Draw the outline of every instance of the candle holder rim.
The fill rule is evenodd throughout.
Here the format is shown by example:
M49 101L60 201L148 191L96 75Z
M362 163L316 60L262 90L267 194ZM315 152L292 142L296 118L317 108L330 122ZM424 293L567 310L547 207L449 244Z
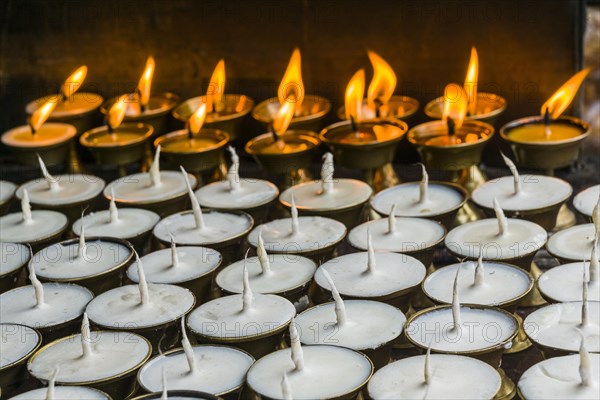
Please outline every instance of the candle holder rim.
M30 196L30 204L45 207L51 207L55 209L61 209L74 207L82 205L86 205L97 198L106 188L106 182L101 178L97 176L89 174L60 174L53 177L59 181L63 176L67 179L72 179L73 176L80 175L92 179L91 181L84 179L85 182L101 182L101 186L99 190L96 190L88 196L80 200L68 202L54 203L46 201L38 201ZM38 178L31 180L24 183L18 188L15 194L17 199L22 200L23 191L25 186L30 183L34 183L38 181L42 182L44 178Z
M93 104L93 106L85 108L84 111L79 112L54 110L49 117L50 122L54 118L68 119L77 118L93 113L102 105L105 100L102 95L92 92L78 91L71 96L94 96L97 101L89 104ZM30 116L39 108L38 104L49 98L58 97L57 95L47 95L33 100L26 104L25 109L26 114Z
M273 183L268 180L264 179L244 178L240 176L240 181L246 180L250 180L255 182L258 181L275 190L274 196L263 202L243 207L245 209L252 209L260 207L268 204L274 200L279 197L279 188ZM206 205L206 203L203 205L202 201L198 198L199 203L203 207L217 211L242 210L239 208L228 208L224 206L220 208L214 206ZM224 182L227 182L227 180L222 180L220 181L212 182L205 185L200 188L196 189L194 192L195 195L204 188Z
M181 390L177 389L171 390L167 389L167 396L180 396L186 398L198 399L205 400L222 400L221 398L209 393L193 390ZM151 400L155 399L158 400L162 394L162 392L154 392L152 393L141 394L131 398L131 400Z
M0 274L0 279L15 273L17 271L21 268L29 263L31 259L31 255L29 251L26 254L27 259L21 264L19 265L15 268L9 271L2 274ZM28 249L26 245L22 243L10 242L2 242L2 244L12 244L24 247L26 249Z
M153 205L159 203L167 202L181 197L188 196L187 189L183 189L182 192L173 195L167 198L154 199L150 200L131 200L114 197L117 204L134 205ZM111 182L106 186L102 192L103 196L109 201L112 199L112 195L108 189L114 184L118 182L133 176L140 174L149 174L147 173L138 173L129 175L124 178L120 178ZM191 187L194 189L198 183L196 177L188 172L188 178L190 182ZM181 172L177 171L167 170L161 170L160 172L161 174L166 172L176 174L180 177Z
M356 143L356 142L342 143L338 141L330 140L327 136L328 134L336 129L347 126L351 126L351 122L347 120L339 121L323 128L319 134L321 141L329 145L340 147L355 148L353 149L364 147L377 147L386 146L392 143L399 142L408 133L408 125L403 121L399 119L381 118L375 118L371 119L365 119L356 122L357 126L366 125L371 125L375 126L380 125L390 125L397 128L402 132L396 136L383 141L376 140L371 142Z
M62 236L62 233L68 228L69 222L67 217L64 213L57 211L53 210L41 209L32 209L32 218L35 216L36 212L58 214L63 217L61 218L63 223L58 229L45 236L37 238L34 240L30 240L19 242L14 242L12 243L24 244L22 245L31 244L36 244L53 238L57 236ZM1 217L0 216L0 220L9 216L13 215L17 215L22 216L22 212L14 212Z
M390 102L395 100L410 103L414 105L414 109L411 109L410 112L399 115L392 115L385 118L391 119L399 119L401 120L406 119L414 115L418 111L420 106L420 102L415 98L410 96L404 95L392 95L389 101ZM340 120L348 120L345 116L345 105L338 107L337 116ZM362 102L363 107L368 102L368 98L364 98Z
M207 124L231 120L242 117L249 114L253 109L255 102L251 97L243 94L229 93L224 93L223 98L225 103L225 99L234 98L244 99L249 104L243 110L228 114L209 121L208 116L212 113L207 113L207 120L204 122ZM206 95L200 95L198 96L192 97L185 100L175 107L172 112L172 117L179 121L186 122L188 121L181 114L181 108L189 103L198 102L205 102Z
M288 135L292 137L297 137L301 139L305 139L304 141L313 145L308 147L307 148L287 153L264 153L257 151L254 147L255 144L268 138L272 138L273 134L270 132L264 133L256 136L251 139L245 144L244 149L248 154L260 157L285 157L291 155L295 155L311 151L320 145L321 141L317 134L314 132L307 130L291 129L277 137L285 141L285 136Z
M557 266L547 270L543 271L542 273L535 282L535 287L539 290L540 294L549 305L554 304L563 303L566 302L556 299L547 293L543 291L542 287L540 286L540 282L541 282L540 278L551 270L565 266L573 264L579 264L584 265L585 261L581 260L579 261L575 261L569 262L565 264L562 263ZM596 302L600 301L600 300L596 300L588 299L588 302ZM569 302L574 302L572 301L566 301Z
M583 130L581 134L572 138L561 140L538 142L521 141L510 138L509 132L513 129L525 125L544 122L544 116L540 115L532 116L520 118L507 123L500 128L499 132L502 139L509 143L513 143L517 145L523 145L541 147L566 144L578 142L590 136L591 130L589 123L577 117L562 115L557 118L552 120L551 122L556 122L565 123L569 125L575 125Z
M71 124L63 122L54 122L48 121L41 126L56 127L66 129L68 132L68 136L65 140L58 142L47 144L46 145L26 142L23 143L26 145L16 145L12 143L8 143L4 137L8 137L7 134L17 131L24 128L31 129L25 125L14 127L6 131L1 135L0 140L5 147L20 149L24 151L28 150L32 151L36 149L49 149L62 146L74 138L77 134L77 130L75 126Z
M42 343L42 336L40 332L36 328L23 324L6 322L2 322L0 325L16 325L20 327L24 327L30 329L35 333L36 337L36 345L28 352L20 358L4 366L0 367L0 373L5 371L16 366L25 362L30 358L37 352L40 347Z
M313 99L313 103L320 104L323 108L318 111L318 112L302 116L294 116L291 121L291 124L296 123L310 121L324 117L331 109L331 102L324 97L313 94L305 94L303 104L309 99ZM263 123L268 124L272 122L273 118L266 118L260 111L267 108L270 103L279 103L278 97L272 97L262 101L252 109L252 117L256 120Z
M341 212L357 207L367 202L373 193L372 188L365 182L361 180L350 178L334 178L335 182L345 181L358 182L364 185L365 187L370 189L367 197L353 203L347 204L342 207L310 207L296 203L295 205L298 210L320 212L334 211ZM289 210L292 206L291 202L283 199L283 195L287 192L291 192L295 190L295 188L315 184L315 182L320 182L320 180L312 180L314 181L305 182L297 184L283 191L279 196L279 202Z
M481 128L485 128L490 133L484 137L480 137L476 142L466 142L449 146L435 145L420 143L415 139L416 133L418 128L425 128L442 125L445 126L444 122L440 120L428 121L415 126L410 129L407 134L408 140L414 145L419 147L440 149L443 150L448 150L456 148L463 148L478 145L482 145L491 139L495 132L494 127L490 124L482 121L471 119L465 119L462 126L471 125L477 126Z
M85 147L110 149L111 148L129 148L127 147L138 145L152 136L154 129L151 125L145 124L141 122L127 122L122 124L117 128L116 128L114 133L118 134L120 129L136 129L140 132L146 132L138 138L122 143L117 142L113 143L95 143L91 142L90 138L95 135L99 135L103 133L111 134L108 130L108 126L101 126L88 130L81 135L79 139L80 144Z
M202 136L210 136L219 140L218 142L212 145L196 149L190 149L190 151L171 151L167 148L161 148L161 152L173 154L191 154L202 153L220 148L230 142L230 135L224 131L219 129L206 127L201 129L198 133L192 135L192 139L202 139ZM180 139L188 139L189 134L187 129L181 129L164 134L156 138L153 143L154 148L156 148L164 142Z
M149 99L156 98L166 100L167 104L163 107L148 110L135 115L125 115L124 122L132 122L169 114L180 102L180 96L172 92L166 91L168 92L156 93L152 93ZM107 116L111 107L121 96L117 96L105 100L100 107L100 111L103 115Z
M478 92L476 97L492 98L497 99L496 103L498 103L499 107L494 109L487 113L483 113L472 115L467 115L464 119L478 120L490 118L495 117L504 112L507 107L507 102L505 98L499 95L494 93L484 92ZM444 96L440 96L429 101L426 105L424 109L424 113L430 118L437 120L442 116L434 111L439 102L443 104L445 100Z

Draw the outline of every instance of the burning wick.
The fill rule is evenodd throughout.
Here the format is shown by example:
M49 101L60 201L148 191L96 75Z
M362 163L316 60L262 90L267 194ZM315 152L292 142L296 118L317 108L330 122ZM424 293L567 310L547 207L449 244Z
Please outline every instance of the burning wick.
M503 211L498 202L497 198L494 198L493 203L493 205L497 220L499 228L499 232L498 235L501 236L505 235L508 231L508 221Z
M270 263L269 258L267 253L262 235L262 228L259 232L258 236L257 255L258 260L261 266L262 272L264 274L270 274L271 272Z
M551 131L550 124L551 120L550 116L549 109L550 108L546 107L544 113L543 121L544 125L544 130L546 138L548 138L550 137L552 132Z
M88 317L86 312L84 312L82 321L81 326L81 334L82 356L84 359L94 354L91 346L91 340L90 325Z
M521 183L518 170L516 166L511 159L504 155L504 153L500 152L501 155L505 163L510 170L513 176L514 184L513 182L514 188L514 194L516 195L520 192L521 188Z
M192 207L195 223L196 229L202 230L205 226L203 218L203 214L200 206L198 200L194 194L189 181L188 174L182 165L180 169L184 177Z
M345 324L347 320L347 316L345 306L343 300L338 291L330 275L327 270L323 269L323 275L327 281L330 287L335 304L336 323L339 327Z
M291 386L286 372L284 370L282 379L281 384L282 395L284 400L292 400L293 398Z
M372 236L370 230L371 229L367 229L367 250L368 254L367 267L366 273L374 273L375 271L376 265L376 261L375 254L372 242Z
M197 370L196 362L193 349L186 332L185 317L182 317L181 320L182 342L182 345L188 365L189 369L189 373L192 374L196 372Z
M300 341L298 332L296 327L295 318L293 318L290 324L289 333L290 331L291 351L291 357L293 362L295 366L295 371L302 371L304 367L304 363L303 352Z
M33 287L35 292L36 302L36 308L41 308L45 306L44 295L44 289L42 284L37 277L35 270L32 263L28 264L29 274L29 278Z
M454 120L450 117L448 115L446 122L448 131L448 135L453 136L455 135L456 126Z
M243 281L242 304L242 312L245 312L249 310L253 307L254 295L251 289L249 281L249 277L247 265L246 263L249 249L246 253L244 258L243 271Z
M350 115L350 122L352 131L356 134L359 134L358 129L354 116Z
M49 381L47 390L45 400L54 400L55 398L55 383L60 370L60 366L56 365L53 371L53 373L50 380Z
M138 286L139 294L140 292L141 305L145 305L149 303L149 299L148 286L143 268L143 266L138 254L137 251L134 250L137 265L138 277L139 281Z
M458 281L459 279L460 265L457 269L456 275L454 281L453 287L452 308L453 326L452 330L456 330L460 329L461 322L460 303L459 296Z

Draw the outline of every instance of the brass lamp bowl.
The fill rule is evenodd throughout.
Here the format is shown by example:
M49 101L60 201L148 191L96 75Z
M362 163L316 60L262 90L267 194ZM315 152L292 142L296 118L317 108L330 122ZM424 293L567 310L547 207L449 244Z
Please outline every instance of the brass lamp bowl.
M330 101L320 96L314 95L305 95L304 99L302 103L300 112L296 113L289 126L289 130L305 130L317 132L321 129L324 118L329 112L331 108ZM268 129L280 107L280 103L278 97L274 97L263 101L256 106L252 111L252 117L256 120L261 123Z
M570 139L544 142L522 142L511 139L510 134L511 130L524 125L544 122L544 116L533 116L519 119L511 122L503 126L500 130L500 134L503 139L510 144L516 158L517 164L525 168L547 170L552 170L570 165L578 158L581 142L588 137L591 131L590 126L587 122L577 118L568 116L562 116L552 121L574 126L581 130L581 135Z
M109 135L107 126L97 127L82 134L79 139L80 144L89 150L98 164L105 165L125 165L139 161L144 159L147 142L153 133L153 126L140 123L126 123L115 129L115 133L124 132L139 134L138 138L124 142L98 142L98 137Z
M498 116L504 112L507 106L506 100L501 96L492 93L478 92L477 97L476 112L472 115L467 115L467 119L482 121L492 125L496 122ZM432 119L441 120L443 115L445 97L439 97L427 103L424 110L425 114Z
M221 130L227 132L230 136L232 141L237 140L242 134L242 125L245 118L251 111L254 106L254 100L246 95L238 94L225 94L222 101L223 109L217 112L208 112L205 119L204 127ZM206 103L206 96L198 96L189 99L181 103L178 107L173 110L172 115L180 124L180 128L184 128L193 112L198 108L201 103Z
M388 102L386 111L380 113L379 117L384 118L401 120L406 121L413 117L420 107L419 101L409 96L397 95L393 95ZM367 107L367 99L364 99L362 105L362 114L365 119L377 118L378 117L374 111ZM338 110L337 115L340 120L347 120L345 112L345 106L341 106Z

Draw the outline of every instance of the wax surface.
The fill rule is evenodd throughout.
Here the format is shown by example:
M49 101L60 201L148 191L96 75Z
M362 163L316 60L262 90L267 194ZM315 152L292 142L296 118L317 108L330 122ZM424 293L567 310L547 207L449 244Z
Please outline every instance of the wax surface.
M317 344L325 344L339 346L359 350L376 349L396 339L401 333L406 319L403 313L398 309L385 303L367 300L344 300L347 320L341 325L337 324L334 302L327 303L308 309L295 318L301 342L308 345Z
M1 138L2 143L7 146L29 148L48 146L65 142L73 138L77 134L75 127L71 125L62 123L53 123L49 122L44 124L36 131L35 135L33 135L30 127L25 125L17 127L5 132Z
M362 124L358 123L358 131L352 131L350 125L344 126L336 130L329 131L326 136L328 140L344 144L363 144L390 141L397 138L405 132L396 125L386 124L370 124L372 123Z
M21 244L6 242L0 242L0 276L10 273L25 265L30 258L30 252L28 247Z
M309 282L312 278L316 269L315 262L307 258L295 255L286 255L275 254L268 255L270 267L270 271L264 274L259 262L258 257L250 257L245 260L238 261L228 266L219 273L216 278L217 285L227 291L233 293L242 293L242 281L244 264L248 269L249 282L253 292L265 294L272 294L281 293L291 289L297 288Z
M291 199L293 194L296 205L299 210L336 210L365 203L369 198L373 192L370 186L362 181L351 179L342 179L334 178L333 188L332 192L326 193L322 192L322 186L321 181L315 181L296 185L286 190L281 194L280 199L286 206L291 207Z
M551 134L546 136L546 125L542 123L530 123L510 129L507 133L508 137L512 140L520 142L550 142L566 140L580 136L583 132L580 127L559 123L552 123L549 125Z
M86 387L70 386L55 386L54 391L55 399L60 400L104 400L109 398L107 396L98 390ZM23 393L11 398L11 400L46 400L47 388L40 388Z
M107 327L125 327L131 329L148 327L163 324L177 319L184 315L194 306L195 300L194 295L187 289L173 285L159 284L148 284L149 303L142 305L138 285L128 285L109 290L98 296L90 302L86 311L91 322Z
M427 189L428 193L427 200L423 202L419 202L420 196L420 182L411 182L392 187L378 193L371 199L371 206L380 214L387 216L391 211L392 205L396 204L395 215L403 217L428 217L443 214L458 207L464 200L463 194L457 190L450 187L433 183L429 184Z
M118 129L113 133L109 133L108 131L104 134L95 134L89 138L89 143L93 145L100 146L123 145L130 144L136 142L140 140L145 136L145 132L128 132L122 129Z
M29 372L36 378L48 381L54 373L56 365L60 365L60 369L56 379L56 383L67 383L71 384L109 378L137 368L147 360L151 352L151 348L147 341L140 336L129 332L107 331L91 332L90 342L92 350L92 354L86 357L82 356L81 334L57 341L52 346L47 347L32 360L28 366Z
M553 255L563 258L573 260L589 260L595 236L595 228L593 223L578 225L557 232L549 238L547 246L549 252Z
M193 347L197 370L193 372L190 371L186 356L182 350L165 355L160 355L154 358L144 365L138 376L138 381L145 390L151 392L162 392L162 371L165 370L169 390L191 390L204 392L216 395L232 390L244 384L247 371L254 362L253 357L246 353L233 348L222 346L201 345Z
M347 237L352 246L362 250L367 250L367 230L371 231L373 247L377 251L406 252L412 252L429 247L442 240L445 234L445 230L442 225L434 221L424 219L402 217L396 219L396 232L390 233L387 218L384 218L364 223L352 229Z
M516 195L514 192L514 180L512 176L507 176L492 180L486 182L474 190L472 194L472 200L478 205L491 209L493 208L493 202L496 198L503 210L515 211L522 210L534 210L558 204L567 200L572 192L571 185L564 181L557 178L538 175L520 175L521 189Z
M283 399L281 384L284 372L286 372L294 399L303 399L332 398L352 392L366 383L372 372L372 365L365 356L352 350L335 346L321 346L302 346L304 358L304 370L297 371L291 358L291 352L289 348L272 353L260 359L250 368L247 378L248 385L259 394L271 398Z
M176 139L164 140L161 144L161 148L166 152L180 152L184 153L189 152L195 152L199 150L215 146L220 140L212 136L204 137L200 134L194 136L191 140L184 136L180 138Z
M111 200L111 190L114 190L116 201L135 204L150 203L161 201L184 195L187 191L187 187L183 175L178 171L160 171L161 184L153 187L149 173L137 173L114 181L107 185L104 191L104 196ZM196 178L188 173L188 178L192 187L196 186Z
M240 186L239 190L231 191L228 180L211 183L194 192L201 206L218 209L223 209L242 210L259 206L269 202L275 199L279 192L276 186L267 181L256 179L239 179Z
M89 112L99 107L103 101L103 97L95 93L83 92L78 91L65 100L58 103L52 113L49 119L76 116L80 114ZM40 105L50 98L57 96L55 95L38 99L27 104L26 109L27 114L30 115L38 109Z
M524 398L528 400L535 399L560 400L566 399L577 400L581 400L585 399L589 400L598 399L600 394L597 382L600 371L600 354L589 354L590 358L591 375L596 381L596 385L590 386L585 386L581 385L581 378L579 374L580 358L578 354L551 358L542 361L534 365L524 372L518 383L518 387Z
M504 235L500 235L497 218L489 218L463 224L451 230L445 238L445 245L452 251L464 257L477 258L479 254L479 248L483 245L483 258L487 260L498 260L519 257L529 254L541 248L546 242L547 234L545 230L537 224L524 220L508 219L508 230Z
M589 217L591 217L594 207L598 204L598 200L600 196L600 185L595 185L584 190L577 194L573 200L573 204L576 209L583 214Z
M517 329L516 321L512 318L499 310L491 309L479 309L461 305L460 310L462 321L461 328L455 331L451 306L424 313L411 321L405 328L406 335L423 348L427 348L430 344L433 351L453 352L460 353L492 348L508 341Z
M426 268L421 262L410 256L396 253L380 252L375 253L376 266L372 272L367 270L367 262L368 258L367 251L340 256L328 261L321 265L315 274L315 282L327 291L332 290L323 273L325 269L329 274L338 290L342 295L357 297L378 297L398 292L419 285L426 276Z
M544 272L538 279L537 284L540 291L546 296L559 302L581 301L583 292L582 281L584 267L589 280L589 261L585 262L578 262L561 265L550 269ZM600 301L600 280L593 282L588 282L588 301Z
M45 305L37 306L35 291L32 285L25 286L0 294L0 314L4 323L15 323L37 328L54 326L80 317L83 313L87 304L92 300L93 294L87 289L79 285L58 283L43 283Z
M201 229L197 229L193 213L189 211L174 214L161 220L155 227L153 231L154 236L165 242L170 242L169 232L173 235L177 244L186 245L204 245L217 244L227 240L232 239L241 235L252 227L253 221L248 215L242 214L225 213L214 211L202 213L205 226Z
M215 270L222 263L222 257L220 253L212 249L202 247L182 246L176 248L178 260L178 264L175 268L172 263L171 248L163 249L145 255L141 259L147 282L156 283L175 284L189 281L207 274ZM127 270L127 276L134 282L139 282L138 267L138 263L134 262Z
M58 183L58 190L51 190L47 182L44 178L40 178L29 181L19 187L15 195L20 199L23 197L23 190L27 189L31 203L36 204L52 206L70 204L92 200L100 194L106 183L100 178L92 175L74 174L53 176Z
M216 338L232 338L250 336L269 332L288 324L296 313L296 309L291 302L281 296L273 295L264 295L255 293L252 308L248 310L242 310L242 295L238 294L222 297L203 304L190 313L187 322L188 326L191 330L204 336Z
M86 236L107 236L124 239L135 238L140 235L151 230L161 218L155 213L148 210L136 208L123 208L118 210L118 219L113 222L110 218L110 210L104 210L91 213L75 221L72 228L75 235L79 236L81 232L81 224L84 223Z
M586 327L581 326L581 319L582 301L577 302L559 303L549 305L539 309L530 314L524 321L524 327L527 334L531 339L537 343L550 347L575 352L579 351L581 339L579 331L583 332L587 349L591 352L600 352L600 303L595 301L588 301L588 311L589 323Z
M10 200L13 197L17 187L14 183L8 181L0 180L0 204L3 204Z
M488 364L475 358L457 355L437 354L430 354L430 364L432 373L430 382L426 384L424 380L424 372L425 356L416 356L403 359L387 365L375 373L368 384L368 395L375 400L395 400L434 399L445 400L454 399L458 400L471 399L492 399L500 388L501 384L500 376L496 370Z
M33 329L27 326L11 324L2 322L0 325L0 346L2 350L0 354L0 368L4 368L4 367L22 359L31 353L41 341L39 334Z
M68 221L66 216L58 212L46 210L32 210L32 221L24 221L21 212L13 213L0 217L0 242L12 242L25 243L34 242L57 234L66 228Z
M248 237L248 241L253 247L257 247L258 241L258 234L262 229L262 236L265 243L265 247L267 251L287 252L291 253L318 250L336 243L340 241L346 234L346 228L341 222L328 218L313 216L307 216L303 217L299 217L299 233L293 234L292 230L292 219L288 218L273 220L254 228Z
M284 154L304 151L315 146L312 142L302 140L301 138L295 137L284 137L280 140L276 142L271 138L266 138L265 138L252 143L251 149L258 154Z
M475 285L474 279L477 262L467 262L460 264L454 264L438 269L426 278L423 287L425 294L436 302L450 304L452 300L454 280L456 276L457 268L460 268L458 287L461 302L482 305L501 305L517 298L529 291L532 286L532 279L526 272L508 264L489 262L483 262L484 270L483 283Z

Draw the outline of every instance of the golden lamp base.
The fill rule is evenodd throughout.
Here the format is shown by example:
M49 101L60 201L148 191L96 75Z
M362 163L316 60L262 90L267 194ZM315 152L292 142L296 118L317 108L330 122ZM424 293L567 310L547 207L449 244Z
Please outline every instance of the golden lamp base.
M501 387L498 392L494 398L494 400L510 400L515 396L517 392L517 388L515 384L505 373L502 368L498 368L498 372L501 378Z
M363 180L371 186L375 192L398 185L401 182L395 171L391 163L387 163L381 167L372 169L363 170Z
M567 204L563 204L559 210L557 218L555 228L551 231L555 232L574 226L576 223L576 216L574 212L570 210Z
M523 324L523 320L515 311L514 315L519 325L518 332L515 338L513 339L511 348L503 352L506 354L512 354L520 352L525 350L529 348L532 344L528 338L525 332Z
M519 304L520 307L535 307L543 305L547 303L539 291L536 284L531 291ZM535 281L543 273L539 268L535 262L531 262L530 273Z

